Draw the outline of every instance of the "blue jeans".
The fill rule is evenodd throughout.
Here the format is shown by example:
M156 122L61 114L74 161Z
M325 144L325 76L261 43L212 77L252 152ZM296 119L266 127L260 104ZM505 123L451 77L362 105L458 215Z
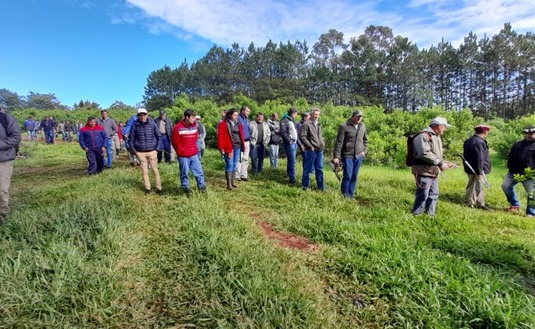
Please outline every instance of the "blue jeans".
M508 201L511 206L520 206L520 202L514 190L515 185L518 183L513 178L512 173L508 172L505 177L503 181L501 186L504 193ZM527 180L522 183L524 188L528 196L526 212L527 215L535 215L535 209L534 186L534 180Z
M201 140L197 140L196 144L198 151L198 156L200 160L202 157L202 150L201 146L202 146Z
M302 182L302 187L306 189L309 187L309 175L314 171L318 188L323 191L324 190L323 171L323 152L321 151L305 150L304 155L304 160Z
M354 158L346 157L342 158L343 166L343 176L341 184L341 194L346 197L353 198L355 193L356 186L358 174L363 160L362 154L360 154Z
M229 159L228 154L224 154L225 166L225 172L235 172L237 169L237 165L239 161L241 153L241 149L240 148L236 148L234 149L233 150L233 157Z
M106 150L107 158L106 167L111 168L112 164L113 154L112 141L112 137L108 138L106 145Z
M417 188L415 194L415 198L411 213L417 215L421 214L423 212L427 212L429 216L434 216L438 199L439 194L438 177L421 176L417 176L416 180Z
M181 186L184 190L189 188L188 172L191 170L196 180L198 188L204 188L205 186L204 176L201 164L198 156L195 155L191 157L178 157L179 171Z
M270 144L269 147L269 151L270 167L272 168L276 168L277 166L278 159L279 155L279 145L274 144Z
M166 163L170 163L171 161L171 146L168 138L167 135L162 135L160 139L158 150L157 157L158 162L161 162L162 158L162 154L163 152L163 157Z
M292 143L294 144L285 144L284 147L287 158L287 174L289 178L289 182L292 183L296 183L295 172L296 153L297 147L297 143Z
M27 139L28 141L32 141L37 140L37 138L36 131L34 130L28 130L27 133Z
M54 142L54 132L52 131L44 131L46 142L48 144L53 144Z
M250 154L252 162L252 174L256 174L262 171L263 167L263 163L264 159L265 149L264 145L260 143L255 145L251 147L251 151Z

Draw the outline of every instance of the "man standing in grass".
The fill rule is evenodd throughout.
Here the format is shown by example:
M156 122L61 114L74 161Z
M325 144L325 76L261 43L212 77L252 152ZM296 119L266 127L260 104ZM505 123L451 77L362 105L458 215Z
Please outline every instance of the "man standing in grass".
M294 121L297 115L297 110L293 107L288 110L287 114L284 114L280 122L280 134L282 138L284 150L287 158L287 174L289 178L289 184L296 184L295 170L295 166L297 145L298 136Z
M97 124L95 117L89 117L85 126L81 128L79 142L81 148L86 152L86 156L88 163L87 174L91 175L102 172L104 164L103 153L105 152L108 139L103 127Z
M362 120L363 114L361 110L355 110L347 122L339 126L334 148L333 153L333 164L338 165L342 160L343 166L343 178L341 184L341 192L344 197L353 198L355 193L357 178L363 160L367 151L367 147L368 141L366 127Z
M137 119L133 125L129 135L129 151L137 156L140 162L140 166L142 171L144 185L146 194L151 193L151 185L148 173L149 167L150 166L154 174L157 191L156 190L157 195L162 193L162 187L160 175L158 170L157 153L157 148L159 144L160 134L158 126L153 119L148 117L147 111L144 107L137 110Z
M107 153L106 167L111 169L112 165L112 160L115 154L115 150L114 147L118 142L117 130L117 126L115 121L109 117L107 110L101 110L101 118L97 119L97 124L103 127L105 132L107 136L107 143L106 147Z
M200 192L205 192L206 190L203 171L198 152L198 128L193 110L188 109L184 113L184 118L173 127L171 135L171 143L176 152L179 166L181 187L189 198L191 195L191 190L189 186L188 173L191 170L197 182L197 187Z
M250 152L252 163L252 171L253 175L257 174L263 170L263 166L265 151L269 145L270 137L270 130L268 124L264 122L264 118L263 113L260 112L256 114L255 122L253 120L250 124L251 137L250 141L251 145L251 152Z
M323 172L323 151L325 147L325 142L323 138L320 123L319 124L320 109L314 107L310 112L310 120L304 122L300 130L299 138L304 147L304 160L302 180L302 189L305 190L309 188L309 174L314 171L318 189L322 191L324 190Z
M485 210L490 210L485 203L485 197L483 184L486 179L485 175L490 173L491 169L491 165L488 147L486 138L491 128L486 125L479 125L474 128L475 134L464 142L463 146L464 170L468 176L468 181L465 194L465 202L472 208L476 207Z
M251 146L250 143L251 134L249 124L250 123L248 117L250 114L250 109L246 106L242 106L239 113L238 118L238 122L240 125L243 133L244 141L244 150L240 155L240 159L237 167L236 174L235 178L239 180L246 181L249 179L248 174L248 160Z
M514 179L514 175L525 175L527 170L535 170L535 126L530 126L523 129L524 139L517 142L513 145L508 155L507 165L508 171L501 185L502 189L506 196L510 206L507 210L511 212L520 210L520 202L514 190L514 186L520 181ZM528 196L526 212L527 217L533 217L535 214L535 201L534 182L532 174L521 181Z
M416 187L415 198L411 213L417 215L426 212L430 217L434 217L439 194L438 177L440 172L456 167L454 164L443 160L443 152L441 136L447 128L451 126L444 117L436 117L431 122L421 133L414 137L413 144L413 159L412 172L416 180Z
M13 161L16 157L17 149L21 139L20 127L14 117L4 112L0 106L0 187L0 225L4 225L5 217L10 213L9 202L9 191L13 169Z

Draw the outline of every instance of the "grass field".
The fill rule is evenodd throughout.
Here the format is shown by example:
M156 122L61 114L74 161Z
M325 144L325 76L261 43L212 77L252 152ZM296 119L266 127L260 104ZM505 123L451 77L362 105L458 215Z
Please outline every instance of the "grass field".
M0 228L0 328L421 328L535 328L535 222L520 214L510 214L500 210L489 212L465 207L462 203L466 178L461 169L445 172L440 181L441 194L436 217L408 215L413 198L414 181L409 171L363 165L359 179L356 200L343 199L338 192L339 183L333 174L325 170L327 191L303 190L286 184L284 159L275 170L268 168L248 182L240 182L237 190L230 192L225 189L223 164L216 150L208 150L203 160L208 190L206 194L195 193L189 199L179 190L178 165L160 165L165 195L144 195L139 168L129 166L124 152L112 168L97 176L85 176L85 157L77 145L61 145L24 144L21 149L23 158L16 160L11 192L12 213L6 225ZM501 161L495 160L486 203L501 210L508 206L499 185L505 173ZM523 202L526 198L520 187L518 191Z

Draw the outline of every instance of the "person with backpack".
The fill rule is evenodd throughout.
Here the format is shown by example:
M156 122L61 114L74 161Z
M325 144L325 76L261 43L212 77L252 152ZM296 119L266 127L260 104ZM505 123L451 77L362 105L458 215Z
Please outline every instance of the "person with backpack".
M270 168L276 168L277 166L279 154L279 146L282 142L282 138L280 134L280 125L278 119L278 113L274 112L268 120L268 125L270 132L269 150Z
M363 112L357 109L351 115L347 122L339 126L333 152L333 164L338 165L341 161L343 165L343 177L341 183L341 194L345 197L353 199L355 192L358 174L364 158L367 152L368 138L365 124L362 122Z
M9 202L9 191L13 169L13 161L16 157L19 143L21 142L21 134L19 125L14 117L4 112L1 106L0 108L0 189L0 225L5 224L6 216L10 213Z
M455 164L443 160L443 149L441 136L450 125L444 117L436 117L431 121L429 126L413 137L412 142L412 149L409 155L412 159L412 173L415 177L416 183L415 199L411 211L412 215L419 215L425 212L431 217L435 216L436 207L439 195L438 177L441 172L455 167Z

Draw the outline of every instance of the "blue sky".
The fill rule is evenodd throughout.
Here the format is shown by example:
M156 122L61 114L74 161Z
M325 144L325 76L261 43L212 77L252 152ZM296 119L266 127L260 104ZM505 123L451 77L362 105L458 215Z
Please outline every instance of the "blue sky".
M0 88L4 88L24 96L30 92L55 94L62 104L71 106L81 100L95 101L105 108L117 100L132 106L141 101L148 73L167 65L174 68L185 60L190 64L204 55L214 43L225 48L235 42L246 48L251 41L262 47L270 38L273 42L304 40L311 46L318 40L319 35L333 28L344 33L346 39L359 36L368 25L383 25L392 28L395 35L407 37L421 48L436 44L443 38L457 46L471 30L481 37L498 33L505 22L510 22L516 32L535 31L535 3L530 0L254 0L64 0L1 0L0 5L0 28L2 32L0 66Z

